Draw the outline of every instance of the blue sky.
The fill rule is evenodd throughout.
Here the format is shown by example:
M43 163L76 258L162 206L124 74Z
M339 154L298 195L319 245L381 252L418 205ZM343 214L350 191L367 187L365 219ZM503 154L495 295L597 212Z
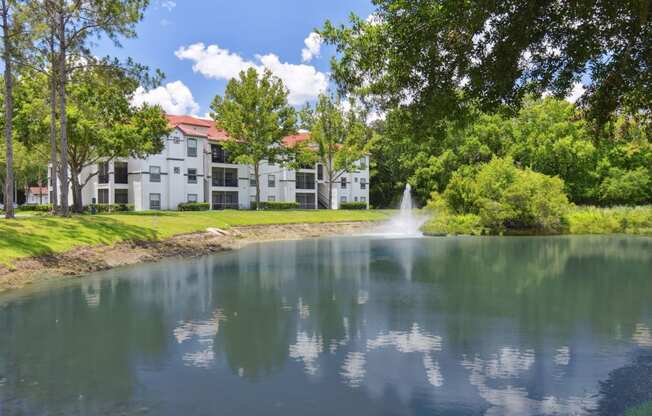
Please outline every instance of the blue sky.
M266 67L283 79L290 90L290 102L295 105L311 100L328 85L329 60L333 53L332 47L319 46L319 40L309 35L327 19L337 23L345 23L351 11L366 18L373 10L370 0L242 0L238 1L212 0L154 0L146 12L144 20L137 26L138 38L121 41L124 47L117 49L103 40L94 50L96 55L110 55L122 58L131 57L138 62L163 71L167 75L163 85L155 91L137 91L136 101L161 104L169 113L192 113L202 116L208 111L211 100L217 94L222 94L227 80L247 66Z

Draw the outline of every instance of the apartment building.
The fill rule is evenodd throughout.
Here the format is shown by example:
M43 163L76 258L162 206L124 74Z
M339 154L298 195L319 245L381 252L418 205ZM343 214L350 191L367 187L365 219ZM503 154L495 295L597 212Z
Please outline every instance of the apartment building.
M84 169L81 180L96 173L81 192L84 206L92 203L109 204L129 203L134 205L135 210L176 210L179 204L185 202L209 202L212 209L249 209L256 196L256 179L252 165L233 164L221 143L229 138L225 132L216 128L213 121L190 116L167 115L172 131L165 139L165 145L161 153L142 159L129 158L100 163ZM261 201L298 202L301 209L327 208L328 190L321 164L306 166L296 170L275 164L263 163L260 170L260 181ZM341 202L368 202L369 188L369 161L367 155L358 163L358 171L344 172L333 187L333 208L337 209ZM308 133L286 137L284 144L288 146L311 138Z

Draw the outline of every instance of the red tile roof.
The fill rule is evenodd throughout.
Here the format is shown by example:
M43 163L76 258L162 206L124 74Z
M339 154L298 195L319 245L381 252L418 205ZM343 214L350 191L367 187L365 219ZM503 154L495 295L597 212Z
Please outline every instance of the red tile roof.
M228 139L227 133L223 130L217 128L213 120L204 119L191 116L179 115L166 115L171 128L178 128L186 135L204 137L208 138L210 140L216 140L220 141Z
M48 193L48 188L46 187L30 187L28 191L30 195L47 195Z
M211 140L223 141L228 139L228 134L223 130L217 128L213 120L184 115L166 115L171 128L178 128L186 135L190 136L205 137ZM306 141L310 139L310 133L301 133L288 136L283 139L283 143L287 146L293 146L300 142Z
M304 132L306 133L300 133L293 135L288 136L283 139L283 143L287 146L290 147L295 145L298 143L310 140L311 136L310 137L310 133Z

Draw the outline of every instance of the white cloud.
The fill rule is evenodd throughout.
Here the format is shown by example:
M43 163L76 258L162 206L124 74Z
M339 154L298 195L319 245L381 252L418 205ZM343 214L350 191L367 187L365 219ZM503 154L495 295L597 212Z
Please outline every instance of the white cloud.
M328 85L328 80L326 74L317 71L315 67L302 64L298 65L287 63L281 63L277 55L271 54L258 57L265 68L269 69L272 73L280 78L285 84L289 91L288 101L292 104L301 104L316 97L327 89Z
M312 31L308 36L308 37L304 39L304 43L306 47L302 49L302 62L308 62L312 60L312 59L319 56L323 40L319 34Z
M137 89L132 100L132 104L138 106L144 103L155 105L160 105L164 111L170 114L189 114L194 115L199 111L200 107L198 103L196 103L190 90L182 81L175 81L148 91L141 87Z
M289 91L288 101L293 105L298 105L315 98L328 88L328 78L326 74L317 71L315 67L309 65L281 62L278 56L274 54L256 55L257 62L245 59L236 53L221 48L217 45L211 45L207 46L202 43L198 43L185 47L180 47L174 54L180 59L186 59L194 62L193 71L200 73L208 78L227 80L237 77L240 72L251 67L255 68L260 72L267 68L284 82Z
M584 85L580 82L578 82L574 84L572 89L570 93L566 98L566 100L572 103L574 103L584 94L585 90Z
M171 12L176 6L176 2L171 0L164 0L160 2L160 6L167 9L167 10Z
M239 72L250 67L258 67L253 62L244 60L241 56L221 48L217 45L210 45L207 47L202 43L197 43L186 47L181 47L175 52L176 58L190 60L196 62L193 66L193 71L198 72L209 78L228 80L238 76Z

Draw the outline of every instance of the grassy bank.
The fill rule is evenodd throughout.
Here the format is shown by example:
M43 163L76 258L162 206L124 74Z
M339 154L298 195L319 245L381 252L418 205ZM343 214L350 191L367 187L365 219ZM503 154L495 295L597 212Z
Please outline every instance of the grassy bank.
M82 246L109 245L122 241L137 240L159 240L182 234L204 231L209 227L226 228L239 226L270 224L309 223L354 221L368 221L383 220L389 216L388 211L362 210L320 210L318 211L231 211L128 213L92 216L88 215L63 218L48 216L37 216L12 220L0 220L0 264L8 265L14 260L21 258L63 252Z
M613 234L652 235L652 206L603 208L578 206L573 208L564 216L564 227L555 233L563 234ZM455 215L443 214L435 212L423 228L424 232L434 234L481 235L491 232L483 226L479 217L473 214ZM507 230L506 234L547 234L538 230Z

